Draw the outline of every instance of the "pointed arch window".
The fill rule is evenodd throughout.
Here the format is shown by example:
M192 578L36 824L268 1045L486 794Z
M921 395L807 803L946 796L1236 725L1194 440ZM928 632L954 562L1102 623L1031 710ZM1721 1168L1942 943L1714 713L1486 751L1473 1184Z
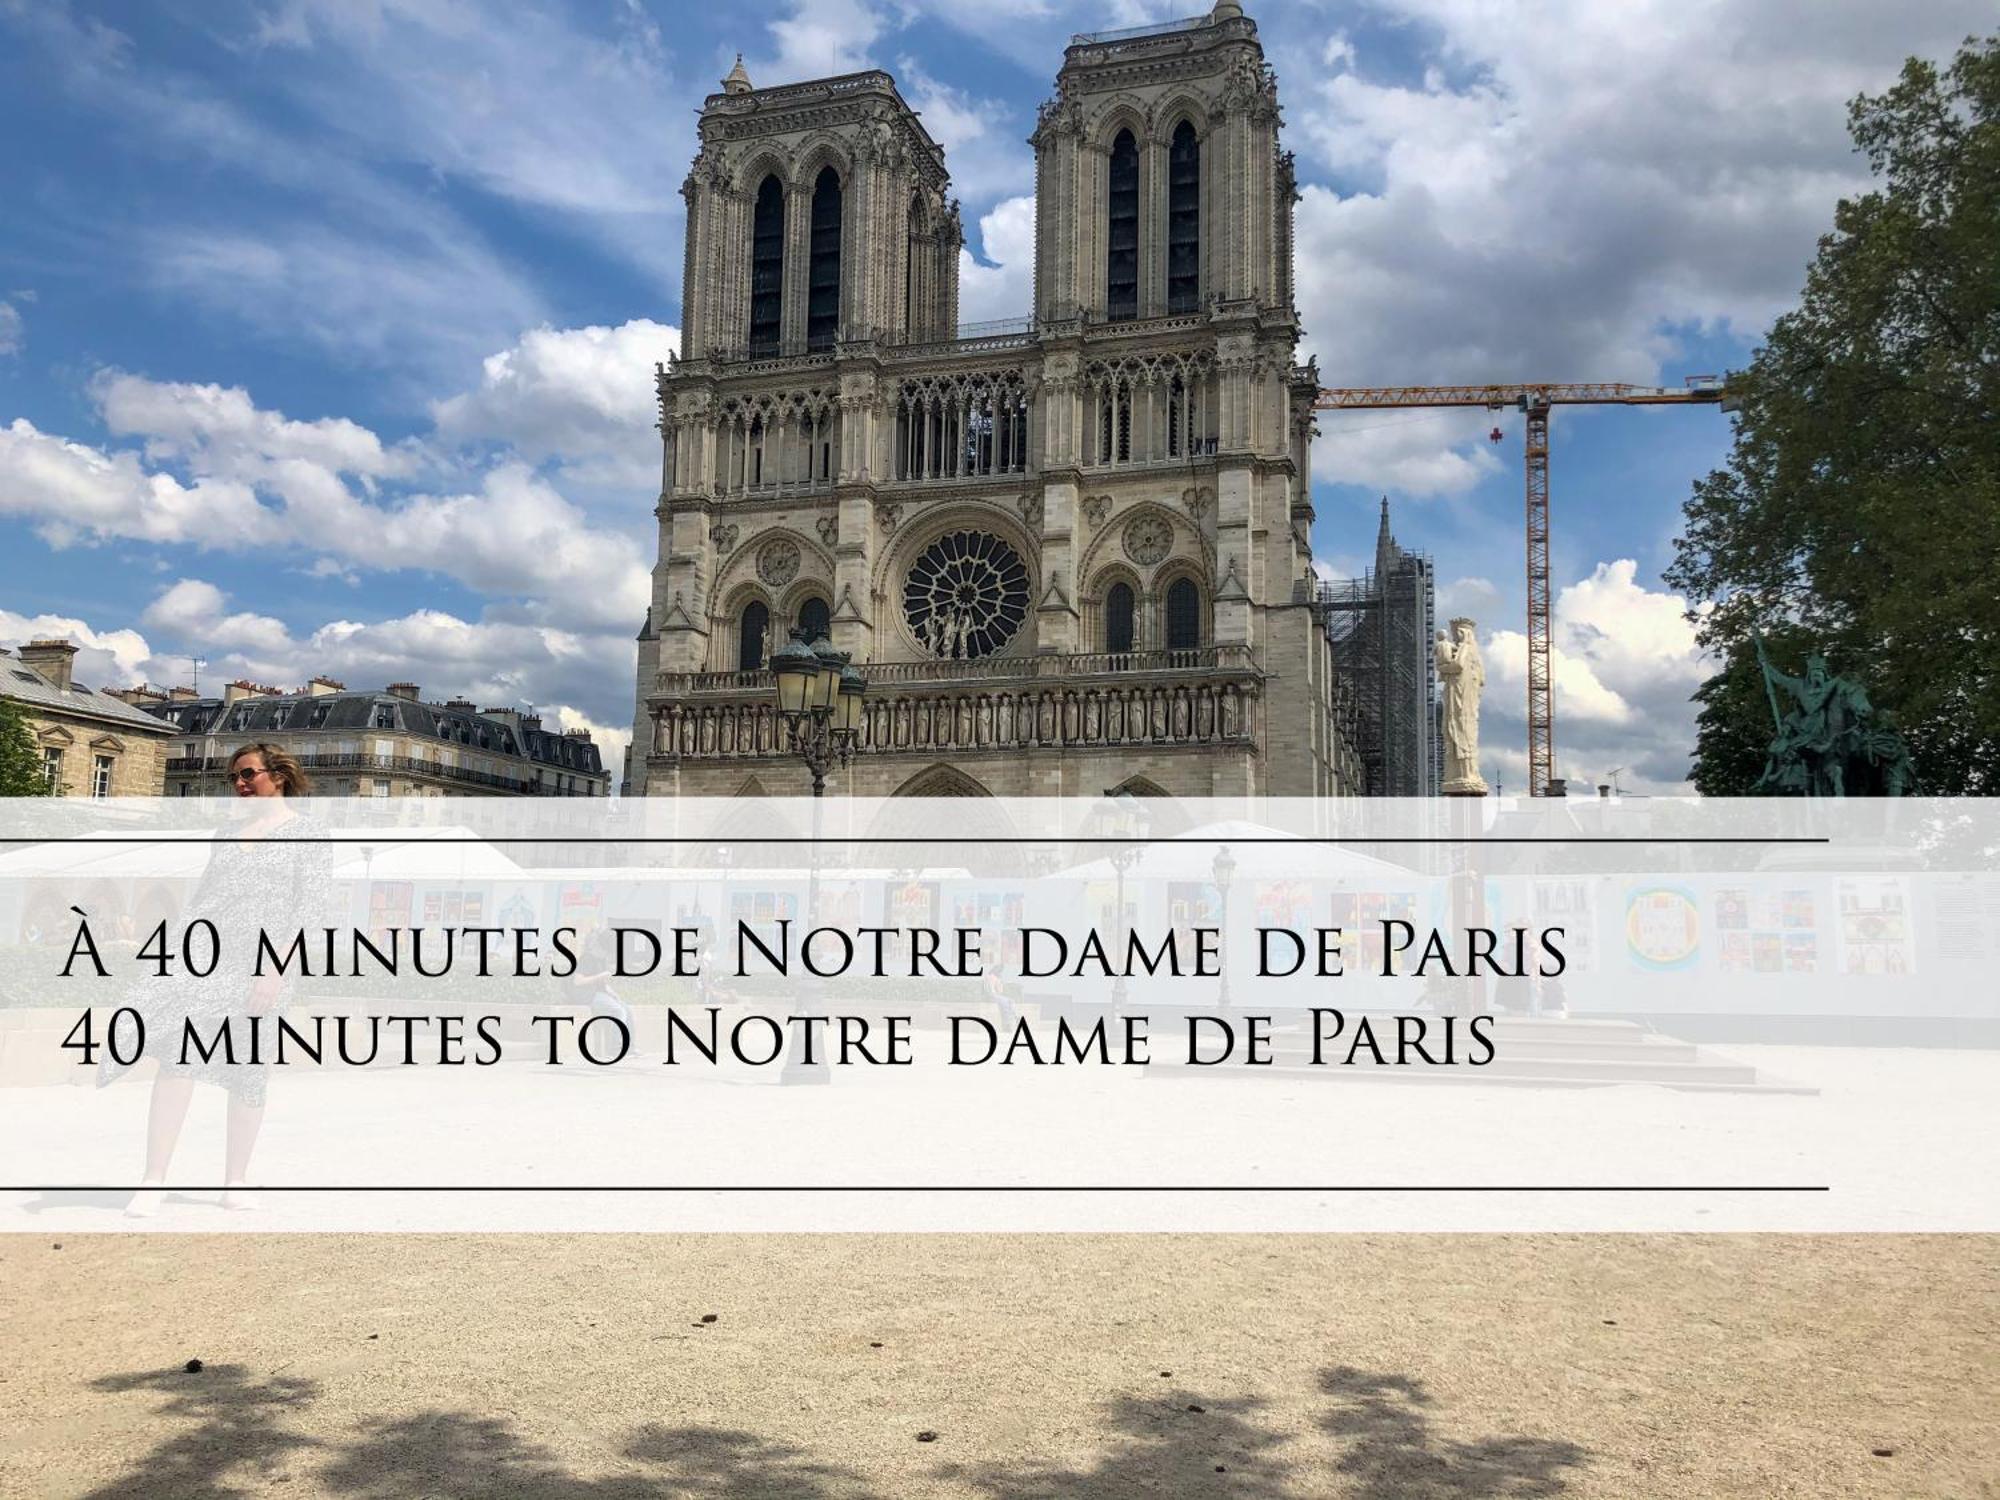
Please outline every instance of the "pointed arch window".
M836 339L840 310L840 255L842 227L842 189L838 173L829 165L818 174L811 201L807 325L808 348L829 348Z
M1200 303L1199 285L1200 193L1200 147L1193 125L1184 119L1173 132L1168 159L1168 225L1167 276L1168 312L1173 313L1198 311Z
M1130 130L1121 130L1114 140L1109 159L1108 226L1106 280L1107 293L1106 316L1112 320L1134 319L1138 312L1139 164L1136 142Z
M757 190L753 219L749 328L748 341L753 350L775 351L781 337L784 220L784 190L776 174L767 174Z
M1135 647L1135 595L1129 584L1120 582L1113 585L1106 595L1105 610L1105 651L1112 653L1130 653Z
M913 336L921 331L927 331L928 320L920 311L921 285L918 268L929 242L928 218L921 195L913 195L909 209L904 286L905 312L904 328Z
M739 629L739 653L738 670L747 672L761 670L765 661L765 650L770 618L768 606L758 599L748 604L742 612Z
M1166 647L1170 650L1193 650L1201 645L1199 589L1192 579L1184 577L1175 581L1167 590L1165 600Z
M809 641L815 641L830 636L830 607L825 599L815 596L807 599L800 608L798 616L799 624Z

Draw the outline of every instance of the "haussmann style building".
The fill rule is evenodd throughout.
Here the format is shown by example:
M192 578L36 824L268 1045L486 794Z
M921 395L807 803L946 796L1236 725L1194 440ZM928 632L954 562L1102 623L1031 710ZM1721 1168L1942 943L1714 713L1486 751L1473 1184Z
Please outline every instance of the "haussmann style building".
M397 683L382 691L355 691L322 676L295 693L242 681L229 684L221 697L202 697L191 688L134 688L120 694L126 703L167 727L174 736L165 752L165 796L226 796L230 757L247 742L274 742L298 758L323 796L606 796L610 782L596 745L585 730L551 731L534 714L506 708L479 708L469 700L425 702L417 684Z
M682 352L658 377L664 456L652 605L641 633L629 790L650 795L788 794L807 785L777 715L766 660L794 623L825 632L865 670L870 684L858 756L837 785L861 794L1096 794L1112 784L1176 795L1333 795L1365 791L1312 568L1308 453L1318 372L1295 364L1292 156L1280 148L1278 90L1251 18L1229 2L1190 20L1074 39L1034 131L1037 212L1033 308L1019 322L962 328L956 300L961 227L942 151L884 71L758 89L738 66L704 105L687 198Z

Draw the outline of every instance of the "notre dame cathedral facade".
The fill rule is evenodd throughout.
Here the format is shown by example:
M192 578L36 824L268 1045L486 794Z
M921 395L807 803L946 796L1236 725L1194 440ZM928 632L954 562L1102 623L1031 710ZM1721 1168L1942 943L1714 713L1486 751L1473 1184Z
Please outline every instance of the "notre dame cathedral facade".
M629 791L649 795L798 794L809 784L777 715L768 654L794 624L829 635L870 681L858 755L833 785L860 794L1094 795L1116 785L1180 796L1311 796L1359 792L1360 772L1312 582L1308 456L1317 373L1295 366L1291 158L1280 149L1277 89L1252 20L1228 0L1196 19L1075 40L1036 125L1035 297L1030 315L1004 325L958 325L960 221L941 150L883 71L758 90L738 66L704 105L687 198L681 356L658 376L664 455L653 603L640 636Z

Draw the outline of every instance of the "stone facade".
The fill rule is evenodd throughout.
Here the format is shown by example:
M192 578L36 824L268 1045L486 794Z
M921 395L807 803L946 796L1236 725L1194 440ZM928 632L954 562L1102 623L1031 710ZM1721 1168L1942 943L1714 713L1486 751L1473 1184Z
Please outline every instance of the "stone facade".
M51 789L60 795L83 797L154 797L162 794L165 756L170 730L106 692L75 682L72 668L78 648L67 640L36 640L20 648L18 655L0 650L0 696L12 701L21 711L36 742Z
M1317 372L1295 366L1291 161L1280 148L1276 83L1251 20L1229 2L1194 20L1076 41L1034 131L1038 204L1034 309L1016 324L959 329L956 318L959 223L940 151L883 72L756 90L738 68L706 103L690 177L682 356L658 374L664 459L652 607L640 635L629 790L656 795L802 791L806 773L786 749L764 660L787 624L805 621L863 666L870 684L859 757L836 784L865 795L953 788L997 794L1093 794L1122 782L1176 795L1329 795L1359 791L1312 579L1308 455Z

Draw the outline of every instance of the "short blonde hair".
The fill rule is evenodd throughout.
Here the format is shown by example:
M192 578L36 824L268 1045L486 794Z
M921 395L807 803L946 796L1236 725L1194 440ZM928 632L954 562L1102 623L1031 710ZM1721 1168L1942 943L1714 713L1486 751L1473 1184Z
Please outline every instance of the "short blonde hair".
M311 780L296 757L281 746L267 742L253 742L240 747L230 756L229 767L233 771L237 762L248 755L255 754L262 758L264 768L277 779L285 796L305 796L312 792Z

